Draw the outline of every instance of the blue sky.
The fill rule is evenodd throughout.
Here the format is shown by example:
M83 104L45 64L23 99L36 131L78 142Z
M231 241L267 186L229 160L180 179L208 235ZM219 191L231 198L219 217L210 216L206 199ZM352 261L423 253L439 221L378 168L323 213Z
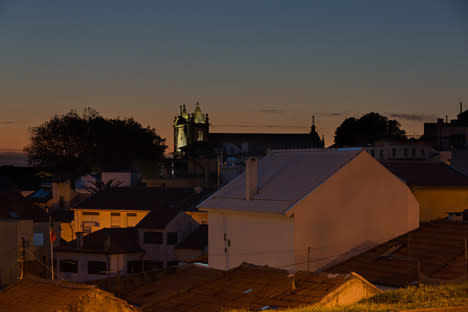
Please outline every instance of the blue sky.
M447 115L453 119L458 111L458 97L468 102L468 6L464 0L444 1L337 1L46 1L0 1L0 150L21 149L27 142L27 129L48 119L54 114L91 106L106 116L132 116L146 125L152 126L171 143L172 137L171 122L180 104L186 104L193 110L195 101L200 101L203 111L210 114L214 132L306 132L313 113L317 116L319 133L325 135L328 144L332 143L334 131L344 118L375 111L399 120L410 134L422 134L423 122Z

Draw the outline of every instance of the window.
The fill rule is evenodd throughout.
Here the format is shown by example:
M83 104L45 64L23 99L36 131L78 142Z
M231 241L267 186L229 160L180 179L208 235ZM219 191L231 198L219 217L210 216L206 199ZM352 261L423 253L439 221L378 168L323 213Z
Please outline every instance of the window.
M197 141L203 141L203 131L199 130L197 132Z
M173 245L177 244L178 241L177 232L168 232L167 235L167 244L169 245Z
M396 157L396 149L394 148L392 148L392 157Z
M404 157L407 158L408 156L408 149L406 148L404 148Z
M421 156L424 157L425 155L425 150L423 147L421 150Z
M175 266L177 266L179 262L180 261L168 261L167 264L168 267Z
M82 215L85 216L99 216L99 212L82 212Z
M144 244L162 244L163 242L163 233L161 232L144 232Z
M33 246L44 246L44 233L33 233Z
M132 261L128 261L127 264L127 272L130 273L137 273L142 272L142 261L138 260L134 260Z
M65 201L64 196L60 196L59 199L59 207L60 209L64 209L65 207Z
M132 227L136 225L137 223L137 214L135 213L127 213L127 225L128 227Z
M111 227L120 227L120 213L111 213Z
M412 157L415 158L416 158L416 150L414 147L412 150Z
M380 159L383 159L384 158L384 154L383 150L380 150L379 155L380 155Z
M375 157L375 151L374 150L370 150L370 153L372 157Z
M78 261L74 260L71 260L65 259L60 261L60 272L78 273Z
M98 261L88 261L88 274L96 274L105 275L107 272L107 266L106 262Z

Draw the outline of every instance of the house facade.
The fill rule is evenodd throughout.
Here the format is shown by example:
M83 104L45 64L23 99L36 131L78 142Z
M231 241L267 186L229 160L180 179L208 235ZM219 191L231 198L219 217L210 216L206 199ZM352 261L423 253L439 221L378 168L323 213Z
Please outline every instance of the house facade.
M293 270L318 270L415 228L419 227L419 204L407 186L365 151L360 149L341 149L335 150L307 149L296 150L273 151L260 161L253 159L248 160L245 172L198 205L198 209L208 212L208 262L211 267L227 270L246 262Z
M391 161L382 163L409 186L420 205L420 222L427 222L446 217L448 212L462 212L468 208L468 203L467 199L468 193L468 176L450 166L443 163L433 162L409 161Z

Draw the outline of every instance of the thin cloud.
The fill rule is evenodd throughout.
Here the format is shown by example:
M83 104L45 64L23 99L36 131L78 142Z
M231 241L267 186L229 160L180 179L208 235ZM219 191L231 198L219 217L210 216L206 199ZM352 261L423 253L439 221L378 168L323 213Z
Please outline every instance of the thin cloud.
M390 117L402 120L413 121L424 121L433 120L437 118L435 115L421 114L401 113L390 113Z
M0 125L10 125L15 123L15 121L10 121L6 120L4 121L0 121Z
M346 114L343 112L334 112L330 113L328 113L325 115L331 117L342 116Z
M266 107L258 110L258 112L272 114L281 114L286 112L286 110L279 108Z

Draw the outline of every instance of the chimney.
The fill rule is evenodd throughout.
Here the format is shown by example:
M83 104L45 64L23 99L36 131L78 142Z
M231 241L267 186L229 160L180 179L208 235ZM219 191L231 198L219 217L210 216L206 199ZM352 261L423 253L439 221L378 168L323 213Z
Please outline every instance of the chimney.
M295 280L295 275L294 273L290 273L288 276L290 284L290 288L293 293L294 293L296 289Z
M83 232L76 232L76 248L82 249L83 247Z
M245 179L245 184L246 190L245 199L250 201L252 197L257 193L258 189L258 162L256 158L252 157L248 158L247 158L246 162Z
M460 115L462 112L462 102L461 100L459 104L460 106Z

